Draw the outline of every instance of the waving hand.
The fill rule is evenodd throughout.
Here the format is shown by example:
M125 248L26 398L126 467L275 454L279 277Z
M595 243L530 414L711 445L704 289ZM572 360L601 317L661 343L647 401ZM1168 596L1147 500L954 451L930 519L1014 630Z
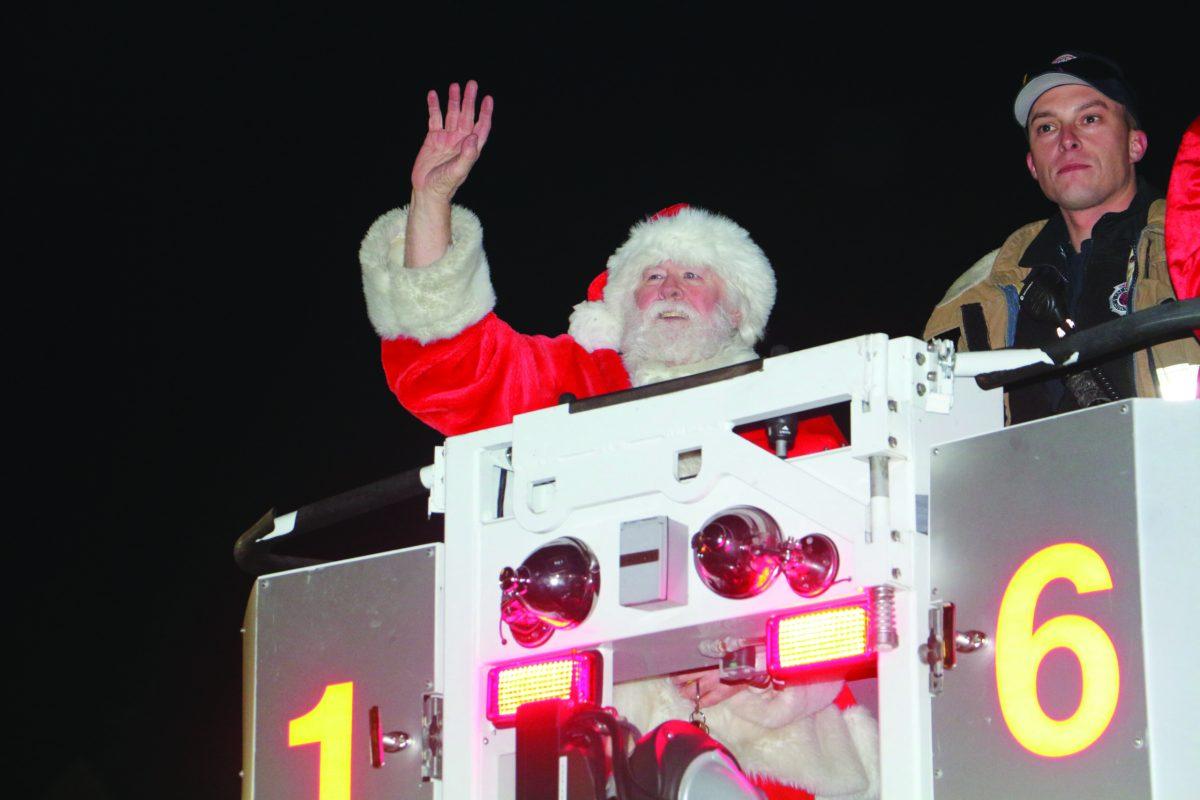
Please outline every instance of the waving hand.
M434 263L445 253L451 242L451 199L465 181L481 152L490 131L494 104L491 96L484 96L476 116L477 82L470 80L461 96L458 83L450 85L444 117L437 92L431 89L426 96L428 111L428 131L412 169L412 199L406 226L405 267L418 268Z
M427 95L428 114L428 132L413 167L412 182L414 193L428 192L449 201L465 180L483 148L490 131L494 100L489 95L483 98L477 118L475 108L478 86L474 80L469 80L461 97L459 84L450 85L444 118L437 92L431 89Z

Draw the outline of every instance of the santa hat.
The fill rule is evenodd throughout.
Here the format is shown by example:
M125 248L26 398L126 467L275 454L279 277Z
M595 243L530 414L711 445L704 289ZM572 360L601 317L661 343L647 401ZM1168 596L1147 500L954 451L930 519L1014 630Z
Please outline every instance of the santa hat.
M741 316L737 331L742 341L750 347L762 337L775 297L776 289L774 272L766 256L750 237L749 233L727 217L681 203L664 209L632 227L628 238L607 261L607 269L589 285L588 301L576 305L570 318L569 334L587 350L619 349L625 315L632 305L631 298L646 268L670 259L683 265L707 267L721 277L726 289L728 302L740 310Z

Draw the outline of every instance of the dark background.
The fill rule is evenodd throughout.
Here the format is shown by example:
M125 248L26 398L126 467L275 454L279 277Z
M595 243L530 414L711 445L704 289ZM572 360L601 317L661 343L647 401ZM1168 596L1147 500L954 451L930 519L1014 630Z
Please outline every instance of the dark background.
M497 100L494 134L459 200L481 216L501 314L521 331L556 333L634 220L680 199L722 211L749 228L777 267L781 298L765 343L805 347L869 332L919 335L927 313L955 277L1018 226L1051 211L1024 170L1022 138L1009 109L1022 73L1072 45L1113 54L1136 79L1151 145L1141 172L1163 191L1179 136L1200 108L1185 30L1175 43L1162 20L1140 33L1132 20L1087 37L1070 24L1015 17L1013 30L946 31L954 17L885 19L854 8L842 22L728 7L707 15L695 6L638 6L633 12L486 11L447 4L425 13L291 10L55 13L11 28L20 56L10 107L12 198L8 346L12 481L9 581L20 747L17 772L23 795L60 798L235 798L240 764L240 623L251 580L230 557L233 539L271 505L282 511L429 461L438 436L409 417L387 393L362 299L355 252L374 217L407 199L407 174L424 133L424 91L475 76ZM382 533L353 543L385 550L436 537L416 503Z

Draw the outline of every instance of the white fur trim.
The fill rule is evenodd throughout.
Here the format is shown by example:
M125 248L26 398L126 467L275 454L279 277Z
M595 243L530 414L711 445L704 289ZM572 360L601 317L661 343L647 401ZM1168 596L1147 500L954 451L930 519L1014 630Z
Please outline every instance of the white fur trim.
M383 215L371 226L363 240L359 253L369 318L381 338L411 337L423 344L456 335L485 316L495 306L495 296L482 243L482 227L477 217L467 209L455 206L451 212L451 246L440 259L424 268L403 267L407 208L396 209Z
M877 800L880 796L880 761L878 724L870 712L861 706L856 705L848 708L842 712L842 717L848 729L867 780L866 788L856 793L833 795L816 793L817 800Z
M830 702L813 712L812 707L831 693L824 684L811 687L797 686L778 691L770 690L776 697L749 701L743 710L758 703L789 710L771 720L782 723L770 728L736 714L730 704L748 690L704 711L712 736L730 748L744 770L805 789L823 800L871 800L878 797L878 739L874 721L866 710L856 706L843 712ZM654 678L615 686L614 700L617 710L644 733L669 719L687 719L692 707L666 679ZM840 690L840 681L832 694Z
M601 349L620 350L622 321L613 315L604 302L585 302L576 305L570 317L568 330L571 336L589 352Z
M779 728L801 718L811 715L833 703L844 685L843 679L794 685L784 690L748 688L725 701L731 713L744 720L755 723L767 729Z
M632 385L636 387L695 374L756 359L758 355L753 349L741 343L740 339L731 339L716 355L702 361L685 364L672 364L656 361L640 361L628 355L622 355L622 360L630 379Z
M626 303L645 269L669 259L685 265L707 267L717 273L725 283L733 305L741 311L738 333L744 344L750 347L762 337L775 299L776 287L774 272L766 256L745 230L728 218L699 208L682 208L675 216L641 221L632 227L628 239L607 261L608 276L603 302L589 312L588 324L572 325L568 331L588 351L612 346L589 338L590 328L597 327L607 336L611 326L623 329ZM594 322L602 310L608 318L601 327Z
M965 272L956 279L937 306L942 306L956 299L969 289L979 284L990 275L999 249L995 249L981 258Z

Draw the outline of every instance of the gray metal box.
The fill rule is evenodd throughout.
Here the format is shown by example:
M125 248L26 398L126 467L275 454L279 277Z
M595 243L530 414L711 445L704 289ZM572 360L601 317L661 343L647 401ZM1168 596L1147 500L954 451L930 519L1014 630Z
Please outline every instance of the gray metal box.
M1200 656L1194 625L1193 584L1200 569L1200 403L1133 400L1030 423L936 447L931 462L931 570L934 599L957 604L957 630L980 630L990 638L984 650L959 655L959 667L945 675L944 692L933 699L934 784L937 798L1180 798L1194 795L1194 760L1200 749L1195 720L1199 707L1194 670ZM1051 755L1052 748L1087 730L1077 712L1085 692L1080 661L1070 648L1090 642L1088 706L1104 710L1104 698L1115 698L1115 710L1089 723L1097 738L1077 751ZM1023 618L1025 632L1049 643L1050 621L1066 632L1065 644L1023 662L1021 638L1009 635ZM1086 570L1108 573L1112 586L1089 585ZM1106 652L1115 652L1118 682L1105 664ZM1014 689L1022 672L1033 677L1032 688ZM1038 708L1059 727L1039 725ZM1003 602L1006 636L997 641ZM1006 686L1003 709L998 685Z
M441 616L442 544L433 544L258 578L246 609L244 635L243 800L318 800L320 780L327 781L325 797L432 798L432 784L421 780L422 695L434 689ZM289 747L290 724L320 706L327 688L336 686L348 703L340 708L328 703L315 713L324 715L318 726L325 740ZM413 739L401 752L385 754L382 767L372 767L370 713L376 707L382 732L403 731ZM349 776L337 777L347 767Z
M664 516L657 516L644 519L622 522L620 528L619 596L621 605L650 609L682 605L687 603L688 558L690 551L685 526Z

